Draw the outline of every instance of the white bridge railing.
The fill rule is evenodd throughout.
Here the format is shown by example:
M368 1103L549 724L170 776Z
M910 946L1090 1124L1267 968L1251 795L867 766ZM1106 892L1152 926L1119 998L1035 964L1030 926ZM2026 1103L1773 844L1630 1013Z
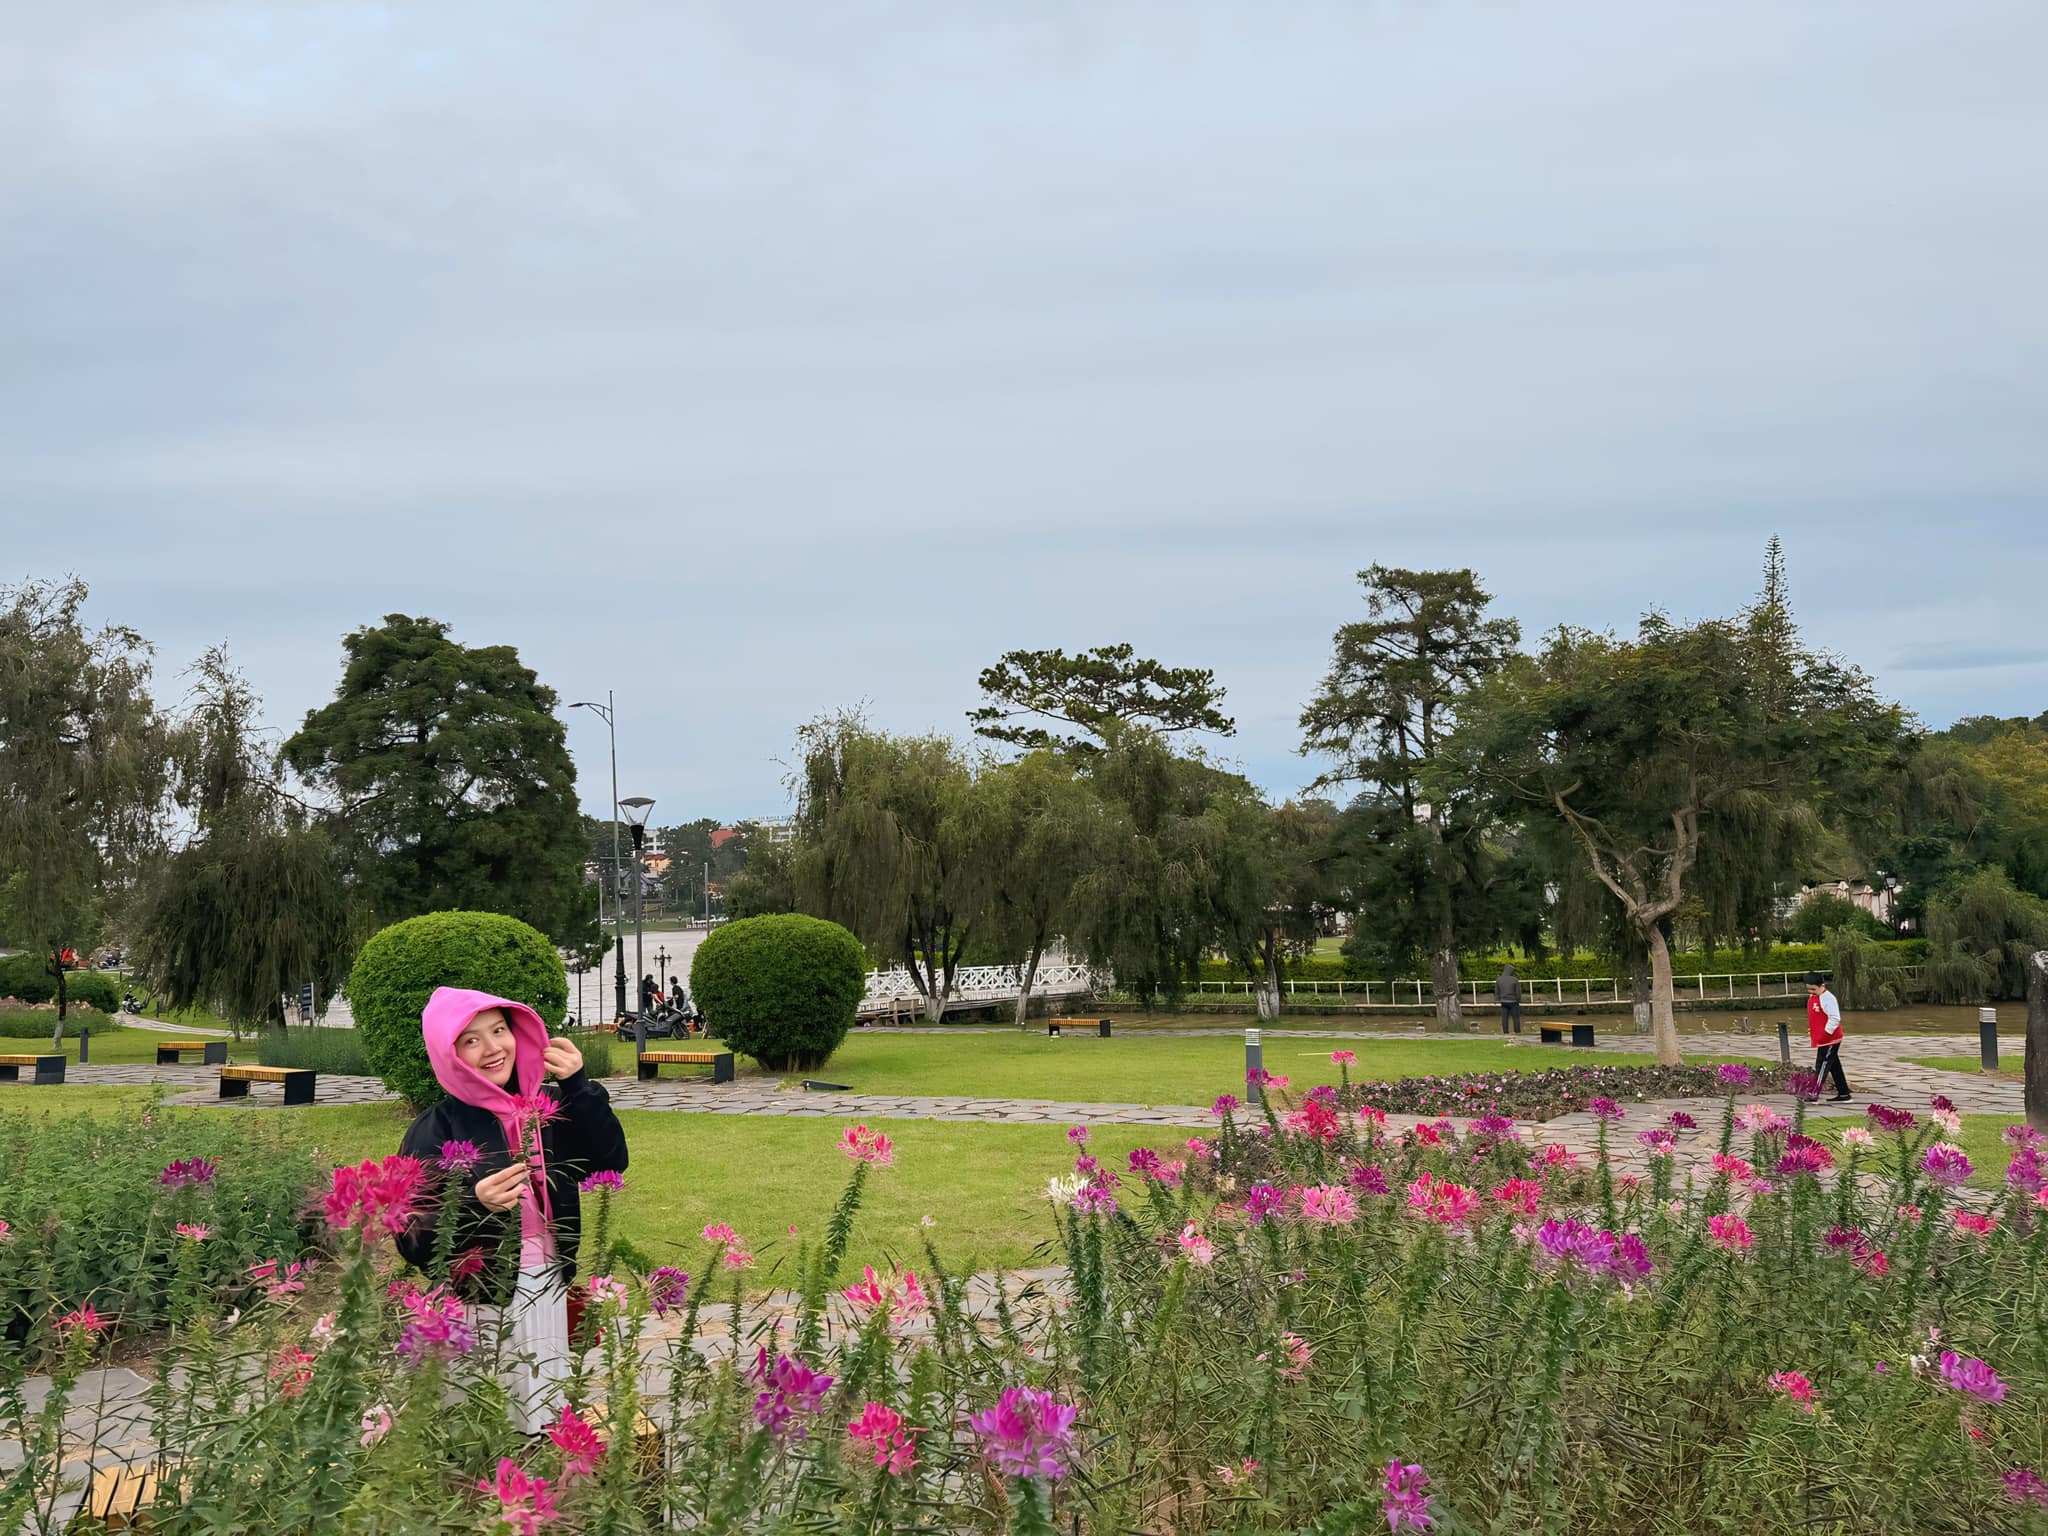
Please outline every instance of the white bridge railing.
M1016 999L1022 987L1022 965L962 967L955 972L953 988L946 1002L948 1008L982 1007ZM923 1007L925 1000L907 968L899 966L869 973L859 1012L863 1015L915 1012ZM1040 961L1030 988L1034 997L1077 996L1105 988L1108 982L1083 962L1049 959Z
M1425 978L1388 981L1282 979L1286 998L1325 999L1360 1007L1429 1007L1432 983ZM1719 973L1674 976L1674 996L1677 1001L1734 1000L1804 995L1806 971L1781 971L1757 973ZM1632 999L1632 983L1626 978L1520 978L1523 1003L1623 1002ZM1199 995L1252 996L1261 983L1242 981L1201 981L1197 985ZM1461 1001L1473 1006L1495 1002L1492 981L1461 981ZM1910 979L1918 979L1920 966L1900 967Z

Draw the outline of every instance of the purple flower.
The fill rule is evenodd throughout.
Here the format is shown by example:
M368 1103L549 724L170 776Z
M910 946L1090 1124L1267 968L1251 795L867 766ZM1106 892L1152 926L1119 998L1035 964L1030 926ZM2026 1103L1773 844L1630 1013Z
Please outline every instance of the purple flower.
M2022 1144L2011 1159L2006 1174L2006 1181L2009 1186L2030 1194L2038 1193L2044 1187L2044 1177L2037 1148L2030 1144Z
M1915 1126L1916 1118L1911 1112L1873 1103L1866 1107L1866 1116L1874 1126L1881 1130L1898 1132Z
M1384 1173L1378 1165L1361 1165L1350 1171L1349 1182L1352 1187L1374 1194L1383 1195L1388 1194L1388 1182Z
M1731 1088L1747 1088L1752 1085L1754 1078L1750 1068L1740 1063L1723 1063L1718 1069L1718 1078L1722 1084Z
M1666 1118L1666 1123L1673 1131L1684 1130L1690 1131L1698 1128L1696 1120L1689 1114L1683 1111L1674 1111Z
M454 1173L464 1172L478 1165L483 1157L476 1143L465 1140L449 1140L442 1143L436 1161L438 1168L445 1172Z
M1675 1137L1671 1131L1661 1128L1655 1128L1638 1133L1637 1141L1647 1147L1659 1152L1670 1149L1675 1143Z
M970 1417L970 1426L982 1440L984 1449L1002 1473L1014 1477L1044 1477L1057 1482L1070 1472L1077 1408L1056 1402L1050 1392L1024 1387L1006 1388L995 1407Z
M1127 1161L1129 1170L1146 1177L1156 1177L1163 1164L1159 1154L1151 1148L1141 1147L1129 1152Z
M210 1184L216 1175L216 1163L200 1156L188 1159L178 1159L165 1166L159 1176L159 1184L167 1189Z
M1617 1102L1609 1097L1600 1096L1589 1099L1587 1109L1602 1121L1616 1121L1622 1118L1623 1113Z
M650 1272L646 1279L650 1302L657 1316L664 1316L672 1309L680 1306L686 1301L689 1278L688 1274L671 1266L661 1266Z
M1506 1139L1514 1134L1514 1121L1506 1116L1493 1114L1481 1117L1470 1123L1469 1130L1474 1137L1491 1140Z
M1282 1191L1270 1183L1262 1182L1254 1185L1247 1194L1244 1206L1245 1213L1255 1221L1260 1221L1283 1208L1285 1197Z
M2019 1468L2003 1473L2002 1480L2007 1498L2015 1503L2029 1503L2048 1508L2048 1485L2031 1469Z
M1242 1107L1241 1102L1235 1095L1226 1092L1218 1096L1212 1104L1210 1112L1214 1117L1221 1118Z
M1956 1106L1946 1095L1937 1093L1932 1098L1930 1102L1931 1108L1940 1113L1956 1113Z
M1815 1074L1804 1071L1792 1073L1788 1081L1788 1090L1794 1098L1804 1102L1817 1102L1821 1095L1821 1081Z
M1940 1356L1940 1372L1950 1388L1989 1403L2003 1402L2008 1387L1984 1360L1973 1357L1962 1357L1952 1350L1944 1350Z
M1118 1210L1118 1202L1107 1187L1096 1184L1091 1184L1084 1187L1075 1194L1070 1203L1072 1209L1079 1213L1088 1214L1115 1215Z
M1961 1148L1942 1143L1927 1147L1921 1166L1933 1183L1945 1188L1956 1188L1965 1183L1972 1173L1972 1166Z
M1641 1237L1633 1232L1621 1236L1617 1241L1615 1251L1610 1263L1610 1272L1623 1280L1646 1277L1653 1269L1653 1262Z
M1785 1178L1817 1173L1833 1166L1833 1158L1826 1148L1810 1143L1792 1147L1780 1158L1775 1170L1778 1177Z
M620 1173L610 1170L602 1170L593 1173L582 1180L579 1186L582 1193L590 1193L602 1190L616 1193L623 1190L623 1178Z
M1090 1129L1084 1125L1076 1125L1068 1128L1066 1135L1070 1143L1077 1146L1086 1144L1090 1137Z
M771 1364L764 1346L757 1351L756 1361L747 1378L762 1385L753 1410L756 1421L777 1441L806 1438L808 1430L799 1415L816 1415L835 1378L823 1375L801 1362L779 1353Z
M1389 1463L1383 1478L1383 1512L1389 1523L1390 1533L1398 1533L1404 1526L1417 1531L1427 1530L1431 1525L1430 1505L1435 1497L1423 1492L1430 1480L1419 1464L1401 1464L1397 1458Z

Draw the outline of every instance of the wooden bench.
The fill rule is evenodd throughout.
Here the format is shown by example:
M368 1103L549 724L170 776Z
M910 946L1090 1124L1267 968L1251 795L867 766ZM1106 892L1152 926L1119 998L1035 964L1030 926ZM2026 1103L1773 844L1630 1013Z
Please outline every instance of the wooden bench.
M156 1064L181 1064L183 1054L196 1051L200 1052L202 1065L225 1065L227 1061L227 1041L184 1040L174 1041L158 1041L156 1048Z
M83 1506L70 1528L74 1532L97 1531L126 1531L145 1532L151 1529L149 1510L155 1504L164 1483L169 1482L175 1492L178 1468L156 1464L143 1467L109 1467L95 1471Z
M317 1072L313 1069L260 1066L235 1066L225 1065L220 1068L220 1099L245 1098L251 1082L281 1083L284 1088L284 1104L301 1105L314 1103Z
M715 1085L734 1081L734 1055L730 1052L649 1050L637 1056L637 1073L639 1081L651 1081L657 1078L660 1065L709 1065L712 1069L712 1080Z
M1570 1044L1574 1047L1591 1048L1595 1046L1595 1026L1590 1023L1575 1023L1570 1025ZM1564 1031L1559 1026L1539 1026L1540 1041L1544 1044L1562 1044L1564 1039Z
M1106 1018L1099 1019L1085 1018L1051 1017L1048 1021L1048 1036L1061 1037L1063 1028L1079 1030L1093 1029L1104 1039L1112 1036L1112 1021Z
M32 1082L36 1084L62 1084L65 1080L66 1058L63 1054L0 1054L0 1081L19 1081L20 1068L26 1067L33 1068Z

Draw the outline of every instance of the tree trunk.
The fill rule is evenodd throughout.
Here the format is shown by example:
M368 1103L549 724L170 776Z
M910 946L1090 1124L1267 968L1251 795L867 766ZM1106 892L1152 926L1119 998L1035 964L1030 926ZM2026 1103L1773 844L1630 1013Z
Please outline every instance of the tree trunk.
M1438 1027L1446 1031L1465 1032L1469 1027L1463 1016L1460 1001L1459 953L1455 945L1441 945L1432 953L1431 962L1433 1000Z
M1257 994L1257 1013L1261 1021L1276 1020L1282 1016L1282 1002L1283 992L1279 969L1278 946L1270 935L1260 948L1263 974Z
M1669 949L1660 927L1654 921L1643 935L1648 951L1648 959L1651 976L1650 1017L1655 1050L1660 1063L1669 1066L1681 1065L1682 1059L1675 1021L1673 976Z
M2031 954L2027 967L2027 994L2028 1010L2023 1095L2027 1121L2033 1129L2048 1135L2048 949Z
M1639 954L1633 961L1631 978L1632 994L1632 1009L1637 1033L1645 1035L1651 1033L1651 978L1648 957Z
M1042 957L1043 943L1042 939L1034 942L1021 973L1021 983L1015 1010L1015 1021L1021 1031L1027 1024L1029 1003L1036 970Z
M55 998L57 1005L56 1021L53 1029L52 1051L61 1051L68 1008L68 975L61 959L56 957L53 950L53 960L55 972Z

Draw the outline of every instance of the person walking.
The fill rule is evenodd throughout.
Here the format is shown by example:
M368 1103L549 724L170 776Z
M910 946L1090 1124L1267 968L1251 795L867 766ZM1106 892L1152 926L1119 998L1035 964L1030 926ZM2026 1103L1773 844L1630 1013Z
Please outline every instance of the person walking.
M1809 973L1806 978L1809 996L1807 1006L1810 1040L1816 1051L1814 1075L1823 1083L1831 1076L1836 1089L1831 1102L1848 1102L1851 1094L1840 1058L1843 1031L1840 1004L1819 973Z
M1495 995L1501 1011L1501 1028L1504 1035L1510 1032L1510 1023L1514 1033L1522 1032L1520 980L1512 964L1507 963L1497 978L1494 987Z

